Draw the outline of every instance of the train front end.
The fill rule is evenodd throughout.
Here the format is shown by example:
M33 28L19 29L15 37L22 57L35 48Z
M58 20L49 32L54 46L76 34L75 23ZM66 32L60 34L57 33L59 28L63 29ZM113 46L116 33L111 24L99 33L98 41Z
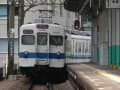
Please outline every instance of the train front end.
M31 24L26 24L28 25L23 25L20 29L20 33L19 37L20 35L19 40L19 64L20 70L23 74L30 75L34 70L36 62L37 57L36 48L36 38L35 40L36 36L35 25Z
M45 78L49 81L62 81L66 80L66 76L65 59L65 51L64 46L65 44L64 27L60 25L50 24L31 24L29 25L25 25L22 27L21 28L20 33L19 52L19 56L20 60L19 61L20 69L22 73L32 77L35 76L40 77L43 79L41 75L46 76Z

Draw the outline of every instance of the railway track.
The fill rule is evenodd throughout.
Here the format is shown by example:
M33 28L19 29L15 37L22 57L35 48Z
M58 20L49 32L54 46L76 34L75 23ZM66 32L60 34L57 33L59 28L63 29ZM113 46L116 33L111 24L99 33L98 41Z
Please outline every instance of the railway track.
M32 82L32 80L28 78L23 76L23 78L22 76L19 80L18 79L14 85L10 85L12 86L8 89L4 89L7 90L75 90L72 86L69 80L65 81L67 82L56 84L49 84L51 83L43 84L37 83L37 84ZM12 84L12 81L11 82Z
M30 84L30 88L29 86L28 90L53 90L53 85L49 83L48 83L45 85L34 84Z
M66 83L56 84L52 84L48 83L45 85L35 84L31 84L29 88L27 89L30 90L75 90L71 85L69 81L64 82Z

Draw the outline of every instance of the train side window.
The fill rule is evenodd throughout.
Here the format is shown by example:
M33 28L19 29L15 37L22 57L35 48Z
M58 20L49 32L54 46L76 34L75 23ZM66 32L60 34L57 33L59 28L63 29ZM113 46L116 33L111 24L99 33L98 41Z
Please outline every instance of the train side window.
M82 51L83 47L83 43L81 39L80 46L80 53L82 56L83 53Z
M77 44L78 44L76 39L76 47L75 46L76 50L75 52L77 53L78 45Z
M66 41L66 51L69 52L70 52L70 43L67 39Z
M77 52L81 53L81 43L79 41L79 50L78 48L79 51Z
M83 40L83 56L85 53L85 44Z
M90 40L88 45L89 49L89 53L91 53L91 44Z
M47 45L47 34L42 34L38 33L37 36L37 44L40 45Z
M88 44L86 40L85 45L85 52L87 55L88 51Z
M23 35L22 38L22 44L25 45L33 45L35 42L35 37L32 35Z
M82 42L82 53L84 56L84 42Z

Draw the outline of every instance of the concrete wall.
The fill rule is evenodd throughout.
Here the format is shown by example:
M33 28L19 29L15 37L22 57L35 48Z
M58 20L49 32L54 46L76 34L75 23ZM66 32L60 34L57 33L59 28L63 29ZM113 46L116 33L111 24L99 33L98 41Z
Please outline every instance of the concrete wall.
M109 10L107 9L101 14L103 15L100 15L98 20L99 30L100 34L99 32L99 37L100 39L98 43L98 47L100 50L100 64L103 65L107 65L108 63L108 24L109 26L108 21L108 17L109 13L108 15Z
M93 61L100 63L102 65L107 65L108 63L108 24L109 26L108 21L109 17L108 19L109 11L107 8L98 18L99 19L94 20L93 36L93 46L94 44L93 49Z
M4 18L5 19L1 18L0 19L0 38L7 38L7 28L6 23L7 25L7 20Z
M0 17L0 38L7 38L7 18L5 17ZM18 17L15 17L15 29L14 30L15 34L14 34L16 39L17 37L18 39Z
M6 4L7 2L7 0L0 0L0 4Z
M118 67L120 67L120 9L106 9L94 22L93 35L93 61L98 62L102 65L108 65L115 68ZM96 42L96 38L99 37L99 38ZM96 29L97 27L97 31Z
M110 65L114 67L117 67L115 66L120 67L120 9L110 9L109 12L109 55L108 53L109 57L109 63L108 61L109 65Z
M97 31L98 26L97 28L97 23L94 23L97 22L96 20L92 22L94 22L93 24L92 35L92 62L99 62L99 57L97 57L98 52L97 54L98 46L98 41L97 39L98 35L98 31L97 33L98 29Z
M1 53L0 56L0 68L5 66L7 58L7 54L5 53ZM18 54L15 54L14 57L15 61L13 62L16 64L18 64L18 59L19 61L18 56Z

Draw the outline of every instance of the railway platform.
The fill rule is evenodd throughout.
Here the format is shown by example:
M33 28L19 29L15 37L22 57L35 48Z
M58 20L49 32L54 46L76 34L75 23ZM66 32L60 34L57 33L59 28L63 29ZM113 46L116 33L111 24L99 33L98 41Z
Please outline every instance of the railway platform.
M80 89L78 90L120 90L120 71L118 70L109 68L105 66L101 66L96 64L92 64L88 63L90 64L78 64L68 65L67 68L69 78L74 84L75 85Z
M0 81L0 90L27 90L27 89L29 86L29 80L25 77L24 76L19 78L19 74L16 80L6 80Z

